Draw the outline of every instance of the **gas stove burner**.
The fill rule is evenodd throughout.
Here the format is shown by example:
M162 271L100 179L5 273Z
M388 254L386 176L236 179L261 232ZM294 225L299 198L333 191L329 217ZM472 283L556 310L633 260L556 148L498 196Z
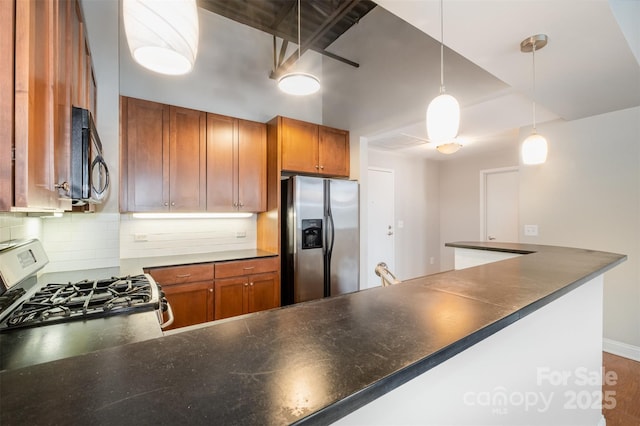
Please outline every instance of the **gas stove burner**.
M113 315L135 311L150 310L158 309L159 305L156 286L151 284L146 275L137 275L136 276L116 277L92 281L84 280L73 283L51 283L37 290L30 299L24 302L10 314L6 322L6 328L26 327L73 320Z

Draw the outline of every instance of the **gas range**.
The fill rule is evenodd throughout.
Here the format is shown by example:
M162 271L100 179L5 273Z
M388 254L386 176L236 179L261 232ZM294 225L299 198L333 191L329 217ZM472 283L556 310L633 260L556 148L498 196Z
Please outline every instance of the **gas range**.
M114 277L96 280L82 280L77 282L57 283L49 283L37 289L34 294L12 309L10 313L0 325L0 331L13 328L40 326L55 323L109 316L144 311L161 311L161 304L158 286L153 283L153 279L145 274L136 276Z
M48 258L39 240L29 240L0 245L0 370L16 368L106 348L162 336L162 329L173 322L173 315L161 289L150 275L112 276L113 269L51 273L38 276L38 272L48 263ZM104 271L110 271L109 275L100 275Z

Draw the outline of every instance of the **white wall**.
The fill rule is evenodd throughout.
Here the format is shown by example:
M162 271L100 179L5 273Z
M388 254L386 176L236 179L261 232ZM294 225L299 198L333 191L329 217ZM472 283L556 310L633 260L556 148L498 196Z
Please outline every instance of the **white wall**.
M539 224L539 237L521 237L521 241L555 245L572 246L628 254L628 260L605 275L604 322L604 334L607 338L640 347L640 108L633 108L569 122L559 122L540 125L537 130L549 141L549 155L546 164L532 167L521 167L520 180L520 229L525 224ZM528 129L522 129L521 140L529 134Z
M440 266L442 271L454 269L454 252L452 248L444 247L445 242L462 241L477 241L480 237L480 170L514 166L518 164L519 148L515 140L512 145L502 151L485 153L474 157L456 159L454 154L451 159L441 163L439 179L440 183L439 191L440 219L440 242L441 262Z
M380 167L394 170L395 182L395 196L393 202L395 213L395 268L392 272L401 280L407 279L439 272L439 266L440 250L438 192L438 162L419 158L402 156L392 153L369 149L369 167ZM403 221L403 228L398 227L398 221ZM433 264L429 261L433 257Z

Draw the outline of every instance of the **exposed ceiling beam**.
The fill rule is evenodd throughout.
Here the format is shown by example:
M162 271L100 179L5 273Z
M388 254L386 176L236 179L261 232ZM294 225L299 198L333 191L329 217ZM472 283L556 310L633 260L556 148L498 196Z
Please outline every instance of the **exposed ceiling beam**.
M259 30L293 43L297 43L297 39L287 33L276 28L293 8L296 4L296 0L285 3L276 16L270 26L254 21L239 14L234 13L228 9L221 8L217 7L216 3L205 0L198 0L198 6L211 12ZM357 68L360 64L335 54L328 52L323 48L313 46L312 44L325 34L331 27L326 28L327 24L336 22L358 4L362 0L350 0L344 4L331 15L321 26L322 32L315 30L312 42L302 43L302 54L307 50L312 50L322 55ZM285 62L279 61L278 76L282 74L284 70L295 62L290 56ZM273 71L269 77L276 78ZM338 11L340 12L337 19L335 17ZM297 50L294 53L297 59Z
M325 50L319 51L312 48L313 44L322 37L351 10L362 0L350 0L341 4L312 34L307 41L301 42L299 47L285 62L280 64L278 68L271 73L270 78L277 79L282 75L297 61L300 56L310 49L317 51L322 54L339 60L352 66L359 67L357 63L347 60L336 55L331 54Z

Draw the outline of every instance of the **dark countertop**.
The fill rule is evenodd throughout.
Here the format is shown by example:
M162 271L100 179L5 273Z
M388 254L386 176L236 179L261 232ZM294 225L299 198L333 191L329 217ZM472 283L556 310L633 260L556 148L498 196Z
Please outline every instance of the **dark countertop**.
M158 256L154 257L132 258L126 258L120 259L120 270L122 274L138 274L142 273L143 268L186 265L201 263L217 262L235 260L242 260L254 258L269 257L278 256L274 253L257 249L244 249L242 250L235 250L215 252L199 253L184 255Z
M577 249L526 245L508 246L492 243L491 248L508 250L522 248L531 254L476 267L418 278L391 287L370 289L359 292L214 322L208 326L151 340L107 349L80 356L0 373L0 423L105 424L284 424L291 423L326 424L338 419L428 370L627 259L624 255ZM460 243L469 248L485 248L486 244Z

